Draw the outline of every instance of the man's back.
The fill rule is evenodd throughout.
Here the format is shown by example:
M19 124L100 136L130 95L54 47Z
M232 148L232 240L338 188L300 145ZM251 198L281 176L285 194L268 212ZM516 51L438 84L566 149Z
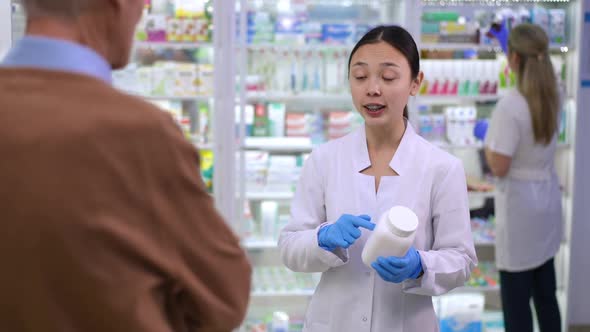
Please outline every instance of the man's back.
M0 233L0 259L5 266L0 274L0 329L13 332L26 331L62 332L73 331L228 331L241 320L247 303L250 279L250 267L234 236L214 209L198 173L198 154L182 136L170 117L149 104L118 92L102 81L82 75L34 69L0 69L0 207L3 229Z

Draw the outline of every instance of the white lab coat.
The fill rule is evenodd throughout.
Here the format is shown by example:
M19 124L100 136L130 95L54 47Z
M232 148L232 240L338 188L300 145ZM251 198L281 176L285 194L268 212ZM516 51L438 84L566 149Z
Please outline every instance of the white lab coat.
M556 134L548 145L537 144L534 139L531 117L526 99L515 89L508 92L498 103L493 113L486 137L486 146L491 150L513 158L507 175L497 181L495 198L496 236L495 256L497 267L502 270L513 272L529 270L540 266L557 254L563 235L562 205L558 178L555 170Z
M461 161L432 145L418 136L409 123L390 165L400 176L381 177L379 188L375 193L374 177L359 173L370 165L364 126L344 137L320 146L313 151L305 164L292 205L290 222L282 231L279 241L282 260L291 270L305 272L323 272L320 282L312 298L305 318L304 332L424 332L439 331L430 296L443 294L465 283L477 261L471 232L465 176ZM393 205L404 205L413 210L419 219L414 245L419 250L425 274L419 279L396 284L383 281L375 271L361 263L361 252L371 231L362 229L362 236L347 250L338 249L333 253L320 248L317 241L317 233L322 224L335 222L342 214L369 214L374 222Z

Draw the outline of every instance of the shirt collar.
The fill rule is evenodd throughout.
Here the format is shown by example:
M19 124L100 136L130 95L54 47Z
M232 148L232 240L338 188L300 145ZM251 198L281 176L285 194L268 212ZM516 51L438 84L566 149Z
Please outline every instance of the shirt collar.
M111 68L106 60L93 50L85 46L68 41L36 36L25 36L17 42L7 55L0 65L6 67L18 67L34 68L70 72L86 75L111 83Z
M408 161L412 151L412 146L414 145L416 134L412 126L408 120L407 123L406 128L399 145L393 157L389 163L389 166L399 175L404 175L408 170L410 166ZM371 166L368 150L366 136L365 126L363 124L355 133L356 138L355 155L354 161L355 165L355 170L359 172Z

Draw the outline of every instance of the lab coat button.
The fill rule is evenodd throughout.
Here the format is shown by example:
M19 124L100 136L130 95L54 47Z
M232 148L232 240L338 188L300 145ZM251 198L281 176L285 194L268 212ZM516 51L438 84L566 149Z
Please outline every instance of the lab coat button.
M367 321L367 317L365 316L364 315L362 319L364 323L365 322Z

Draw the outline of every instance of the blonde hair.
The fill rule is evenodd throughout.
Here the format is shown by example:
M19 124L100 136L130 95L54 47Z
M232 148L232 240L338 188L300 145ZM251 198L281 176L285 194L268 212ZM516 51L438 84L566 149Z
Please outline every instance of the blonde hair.
M549 40L544 30L537 25L529 24L520 24L510 31L508 44L509 48L509 55L514 52L519 58L516 71L517 81L517 88L527 101L531 115L534 136L537 143L550 144L558 125L559 98L555 73L548 52Z
M22 3L26 12L28 17L48 16L52 16L66 18L73 18L79 16L82 12L95 7L99 3L103 1L91 0L21 0Z

